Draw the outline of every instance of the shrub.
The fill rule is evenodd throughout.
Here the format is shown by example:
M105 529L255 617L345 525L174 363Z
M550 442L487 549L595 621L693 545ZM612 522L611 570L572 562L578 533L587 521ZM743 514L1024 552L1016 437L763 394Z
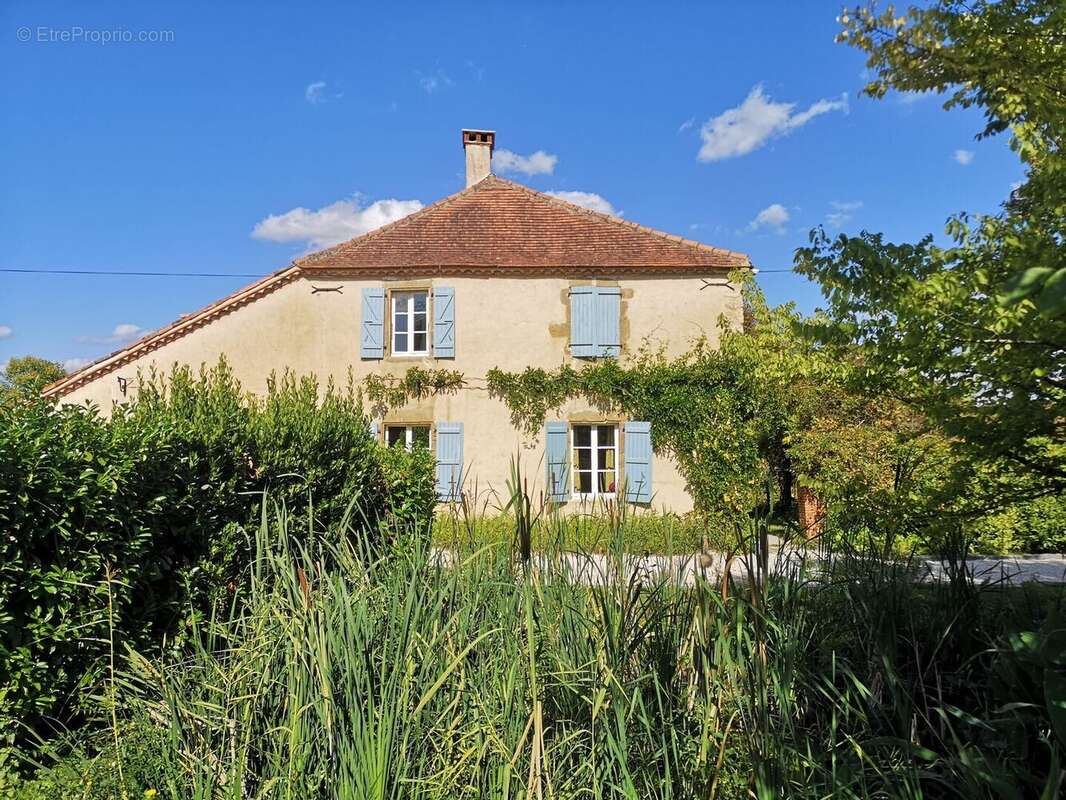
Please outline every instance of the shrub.
M1047 496L1027 502L1013 504L998 512L975 521L968 530L973 539L973 548L976 552L1002 554L1014 552L1033 553L1066 553L1066 497L1056 496Z
M271 380L265 398L246 395L224 364L195 376L187 369L176 369L169 377L148 376L135 402L116 408L109 419L90 408L49 406L40 401L0 403L0 621L0 732L15 719L36 723L46 714L69 720L78 710L70 695L78 684L90 685L107 647L129 644L150 652L219 599L235 596L250 561L247 530L257 528L267 489L273 506L285 509L295 528L309 537L345 532L353 525L373 542L381 529L420 530L433 511L432 466L423 459L387 455L372 439L358 396L306 378Z
M629 512L621 519L614 515L618 510L616 506L609 508L590 506L587 512L555 517L547 524L535 528L532 544L533 550L560 549L574 551L605 553L613 549L617 539L626 552L637 554L643 553L689 555L698 552L705 544L708 549L729 550L738 545L733 527L720 520L706 518L696 513L683 514L644 512ZM509 543L515 540L517 522L511 513L479 518L472 537L467 527L455 516L441 512L434 520L433 541L441 547Z
M170 765L164 756L167 749L166 730L145 721L122 722L115 737L115 731L104 728L85 734L72 734L47 743L34 757L35 766L29 779L22 779L15 770L0 775L0 796L6 800L54 800L58 798L78 798L82 800L140 800L168 796L164 788L170 773Z

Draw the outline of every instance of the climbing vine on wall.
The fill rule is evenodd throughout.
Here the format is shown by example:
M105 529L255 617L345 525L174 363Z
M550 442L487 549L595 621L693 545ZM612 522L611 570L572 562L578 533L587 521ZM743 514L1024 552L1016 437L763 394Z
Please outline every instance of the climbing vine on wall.
M410 367L402 376L370 374L364 380L364 387L367 398L375 414L379 416L384 415L388 409L400 407L411 401L439 395L453 394L466 386L462 372L444 369L425 369L421 367Z
M604 412L615 412L652 423L653 445L656 451L674 457L698 506L703 512L750 511L763 493L769 463L764 456L769 441L780 437L779 414L773 407L776 399L766 386L756 385L755 373L739 352L724 354L705 341L699 341L687 355L671 359L661 352L644 351L624 364L612 359L576 368L565 366L550 371L532 367L513 374L495 368L486 375L489 394L506 403L515 426L529 434L539 431L550 414L572 399L582 399Z

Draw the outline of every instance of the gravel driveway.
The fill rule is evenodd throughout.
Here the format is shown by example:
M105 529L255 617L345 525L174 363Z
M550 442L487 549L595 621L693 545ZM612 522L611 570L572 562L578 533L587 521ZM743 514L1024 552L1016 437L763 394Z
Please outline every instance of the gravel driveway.
M726 567L726 557L720 553L702 553L690 556L628 555L620 566L612 556L601 554L563 553L550 558L541 554L534 554L534 563L540 571L565 571L575 580L590 584L600 584L624 576L626 580L636 577L644 580L667 577L689 586L698 574L710 579L720 578ZM1033 581L1048 584L1066 584L1066 556L1041 554L1003 557L973 557L966 561L977 583L1000 582L1018 584ZM804 557L793 550L775 550L771 556L771 572L787 572L797 570ZM949 567L934 557L920 557L914 561L919 570L921 580L946 576ZM451 550L437 548L434 552L435 561L446 565L454 562L456 556ZM729 566L731 574L737 578L747 577L748 567L742 560L734 559Z

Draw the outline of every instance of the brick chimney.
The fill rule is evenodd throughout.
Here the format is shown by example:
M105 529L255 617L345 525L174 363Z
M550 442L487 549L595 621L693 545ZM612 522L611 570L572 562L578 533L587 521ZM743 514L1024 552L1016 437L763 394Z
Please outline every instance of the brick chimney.
M491 158L495 140L495 131L468 129L463 129L462 135L466 164L466 186L469 188L489 175L491 171Z

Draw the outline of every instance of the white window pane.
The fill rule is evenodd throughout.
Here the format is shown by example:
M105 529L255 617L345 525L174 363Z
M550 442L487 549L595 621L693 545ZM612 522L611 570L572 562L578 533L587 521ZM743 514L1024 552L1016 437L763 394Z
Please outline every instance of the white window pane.
M408 352L407 342L408 344L408 337L406 333L396 333L394 337L394 352L401 353Z
M391 446L398 444L405 445L406 429L402 426L391 426L386 428L386 440L388 445Z
M398 332L407 332L408 328L408 317L406 314L402 314L395 317L394 330Z
M427 335L424 333L415 333L413 336L413 345L412 352L425 352L427 348Z
M575 446L589 446L591 442L591 426L583 425L573 427L574 437Z
M426 332L427 317L425 313L415 313L414 315L413 330L417 332Z
M602 425L598 427L598 442L601 447L609 445L613 446L615 439L615 427Z
M417 293L413 295L413 304L415 312L425 312L427 308L427 293Z

